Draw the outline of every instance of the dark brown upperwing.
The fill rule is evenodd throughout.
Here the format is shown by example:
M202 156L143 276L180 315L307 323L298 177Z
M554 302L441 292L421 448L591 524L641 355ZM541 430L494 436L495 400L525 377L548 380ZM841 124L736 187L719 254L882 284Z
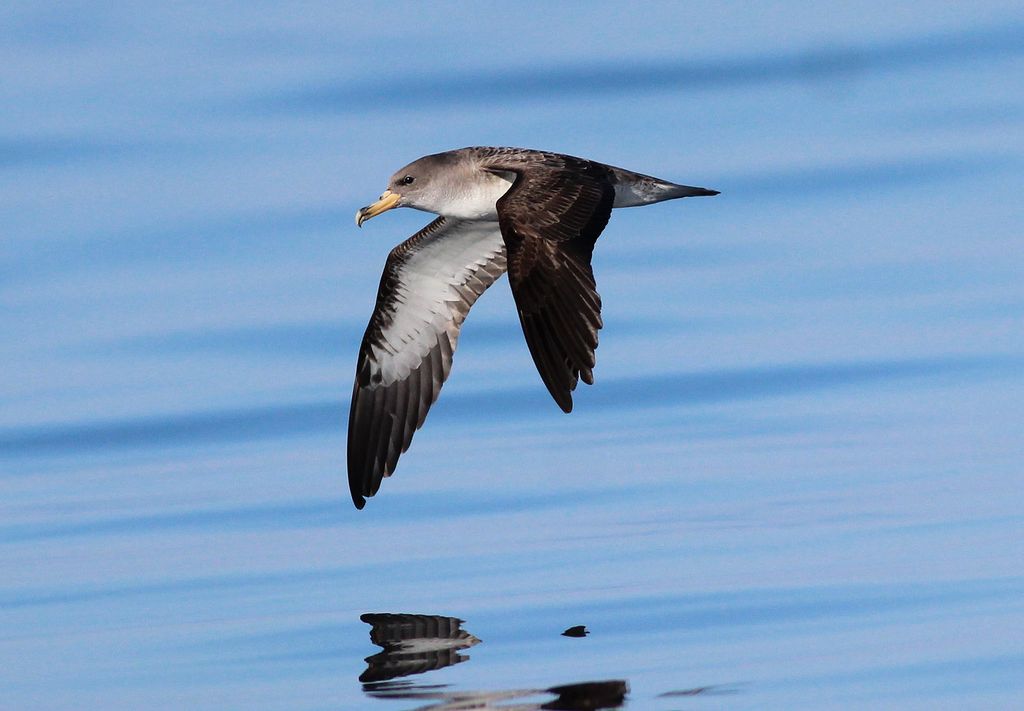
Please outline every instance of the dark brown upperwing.
M564 412L572 411L572 392L580 378L592 385L598 331L601 327L601 303L590 263L594 244L609 219L615 195L609 169L601 164L556 154L537 154L536 161L514 161L494 166L494 170L512 172L518 176L512 187L497 203L500 228L506 247L510 283L529 350L548 390Z

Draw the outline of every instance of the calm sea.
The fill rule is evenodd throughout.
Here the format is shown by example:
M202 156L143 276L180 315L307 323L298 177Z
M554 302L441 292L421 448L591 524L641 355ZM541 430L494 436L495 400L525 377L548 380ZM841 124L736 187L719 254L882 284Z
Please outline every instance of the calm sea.
M5 2L0 15L0 709L567 709L1020 708L1024 694L1024 19L1019 3L412 4ZM569 417L552 403L532 366L504 279L483 297L468 319L448 386L397 472L361 512L351 507L344 468L345 427L356 353L387 251L431 218L407 209L355 229L353 213L381 193L391 172L422 154L468 145L514 145L559 150L723 193L616 213L597 245L594 268L606 308L594 387L581 386ZM583 624L588 637L561 635Z

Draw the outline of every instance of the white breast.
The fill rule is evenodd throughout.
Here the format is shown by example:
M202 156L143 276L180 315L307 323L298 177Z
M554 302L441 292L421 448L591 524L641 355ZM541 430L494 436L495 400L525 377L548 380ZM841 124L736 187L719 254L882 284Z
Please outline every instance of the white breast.
M505 177L485 172L486 180L475 180L469 184L469 189L447 195L442 215L465 220L477 220L498 221L496 203L511 187L513 180L513 176Z

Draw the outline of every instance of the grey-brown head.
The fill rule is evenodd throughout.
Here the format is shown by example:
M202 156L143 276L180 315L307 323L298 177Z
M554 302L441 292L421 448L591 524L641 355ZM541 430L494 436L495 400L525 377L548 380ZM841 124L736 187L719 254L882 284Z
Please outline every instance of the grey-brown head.
M451 199L466 189L466 185L476 166L471 162L463 159L468 156L461 150L425 156L405 166L391 176L387 188L377 201L358 210L356 216L356 223L359 227L365 221L393 208L400 207L409 207L439 214Z

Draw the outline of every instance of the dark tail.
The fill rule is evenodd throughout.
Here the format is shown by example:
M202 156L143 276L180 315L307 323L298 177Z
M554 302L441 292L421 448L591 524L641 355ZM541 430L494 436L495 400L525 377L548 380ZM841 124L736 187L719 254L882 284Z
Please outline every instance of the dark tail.
M667 199L672 199L685 197L702 196L713 196L721 193L716 190L708 189L701 187L678 185L674 185L666 192Z

